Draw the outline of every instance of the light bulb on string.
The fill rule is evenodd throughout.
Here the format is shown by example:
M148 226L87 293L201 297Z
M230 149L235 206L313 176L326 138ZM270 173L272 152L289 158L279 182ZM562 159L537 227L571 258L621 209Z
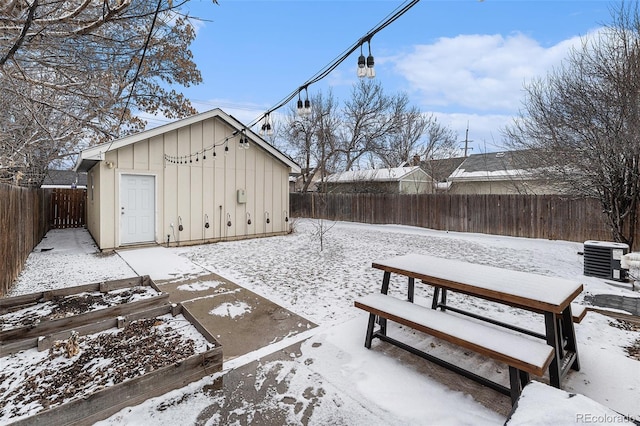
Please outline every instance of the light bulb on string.
M357 66L358 65L357 71L357 75L359 78L363 78L367 75L366 64L366 60L364 54L363 56L362 47L362 43L360 46L360 55L358 58Z
M305 112L304 109L304 105L302 100L300 96L300 90L298 93L297 109L297 113L299 116L303 116Z
M376 74L375 75L374 62L374 58L371 53L370 41L368 41L368 43L369 55L367 56L366 63L367 69L366 74L368 78L374 78Z
M305 87L305 97L303 113L304 116L308 116L311 115L311 105L309 100L307 87Z
M261 127L260 134L269 136L273 135L274 132L269 113L265 113L263 120L263 123Z

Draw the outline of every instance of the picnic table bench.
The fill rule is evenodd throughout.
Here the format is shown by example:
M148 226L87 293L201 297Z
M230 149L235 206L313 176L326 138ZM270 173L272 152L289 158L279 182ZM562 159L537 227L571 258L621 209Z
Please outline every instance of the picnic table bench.
M570 369L579 370L579 361L573 323L584 317L584 310L574 317L572 313L571 303L582 290L582 284L569 280L415 254L410 254L372 263L373 267L384 271L381 293L366 296L355 301L355 306L370 313L364 345L370 349L374 337L388 342L510 396L513 403L517 399L523 387L529 382L531 374L541 377L548 369L550 384L560 389L562 379ZM410 327L509 365L509 388L420 350L387 335L387 320ZM545 330L544 335L506 322L484 317L459 307L447 303L447 291L453 291L542 314L544 318ZM408 277L407 301L388 295L391 272ZM431 307L414 304L415 280L435 287ZM374 331L376 321L380 326Z

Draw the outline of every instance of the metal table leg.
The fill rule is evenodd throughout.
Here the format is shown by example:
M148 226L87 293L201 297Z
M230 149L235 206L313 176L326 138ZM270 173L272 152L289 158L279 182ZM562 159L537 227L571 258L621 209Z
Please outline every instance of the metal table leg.
M408 280L408 301L413 303L414 301L414 294L415 284L415 280L413 277L409 277Z
M559 338L559 330L555 315L553 312L544 312L545 322L546 343L554 348L554 356L549 367L549 376L551 385L557 388L561 388L561 368L562 350L561 345L562 343Z
M382 294L388 294L390 279L391 272L385 271L383 277L383 281L381 291ZM378 317L378 323L380 326L379 334L386 335L387 324L387 320L386 318Z

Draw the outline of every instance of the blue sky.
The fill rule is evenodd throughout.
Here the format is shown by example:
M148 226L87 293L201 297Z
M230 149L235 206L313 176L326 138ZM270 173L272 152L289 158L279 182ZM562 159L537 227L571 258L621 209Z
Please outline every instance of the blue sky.
M371 47L376 63L376 79L382 83L386 93L406 92L412 103L423 111L435 114L439 121L455 130L462 142L469 123L470 154L501 150L501 130L517 113L523 99L523 84L535 77L542 77L565 57L570 46L579 44L581 38L611 21L611 8L618 2L600 1L451 0L447 1L422 0L397 20L372 38ZM405 2L392 0L365 1L361 0L220 0L217 6L209 0L191 0L183 10L205 20L197 22L197 38L191 48L205 81L200 85L182 90L200 112L219 107L247 124L277 104L340 55ZM340 102L347 100L355 83L358 52L354 53L322 81L309 86L309 94L331 90Z

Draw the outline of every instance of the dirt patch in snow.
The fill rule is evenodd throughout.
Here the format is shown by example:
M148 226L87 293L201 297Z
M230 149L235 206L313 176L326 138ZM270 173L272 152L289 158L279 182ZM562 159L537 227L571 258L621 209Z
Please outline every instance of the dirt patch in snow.
M640 331L640 324L627 321L619 319L615 321L610 321L609 325L613 327L628 331ZM640 361L640 339L636 339L632 344L624 348L630 358Z

